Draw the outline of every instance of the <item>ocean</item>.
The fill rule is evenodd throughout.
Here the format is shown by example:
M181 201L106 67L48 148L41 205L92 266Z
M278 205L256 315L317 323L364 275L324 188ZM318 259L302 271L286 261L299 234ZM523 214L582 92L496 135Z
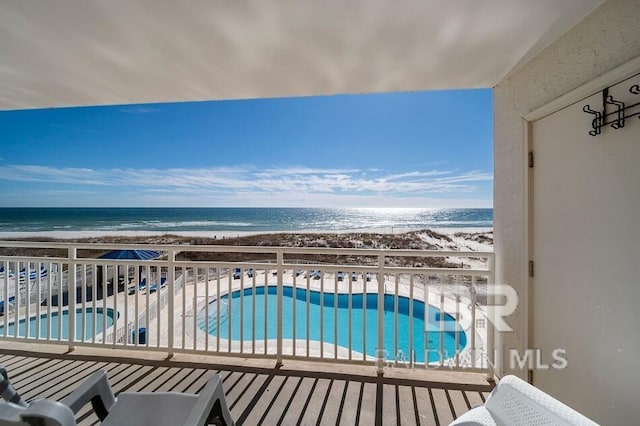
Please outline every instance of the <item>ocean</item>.
M326 208L0 208L0 236L36 235L73 236L108 234L115 235L156 234L195 234L235 234L312 231L317 232L382 232L389 233L428 228L493 228L493 209L481 208L460 209Z

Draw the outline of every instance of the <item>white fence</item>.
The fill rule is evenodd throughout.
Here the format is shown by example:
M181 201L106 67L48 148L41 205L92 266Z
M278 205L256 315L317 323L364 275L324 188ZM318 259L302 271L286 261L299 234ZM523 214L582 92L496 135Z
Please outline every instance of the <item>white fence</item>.
M332 362L374 364L381 370L385 365L406 366L416 368L448 368L490 372L493 350L493 327L487 312L487 289L494 281L494 253L394 250L258 247L130 245L0 242L0 247L28 249L65 249L66 257L0 256L0 340L61 343L72 347L81 345L174 352L207 353L246 357L271 357L281 362L285 359L322 360ZM112 250L158 250L163 256L154 260L102 260L78 256L85 250ZM201 252L243 256L254 261L232 262L175 260L179 252ZM415 267L425 263L425 258L444 258L448 267ZM332 263L310 262L310 256L332 256Z

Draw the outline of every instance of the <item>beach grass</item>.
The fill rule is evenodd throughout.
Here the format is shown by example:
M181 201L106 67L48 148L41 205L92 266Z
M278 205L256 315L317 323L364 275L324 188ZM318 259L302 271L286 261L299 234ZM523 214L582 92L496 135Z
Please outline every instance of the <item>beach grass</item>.
M216 238L167 234L152 236L99 236L69 239L34 237L18 239L22 241L51 242L125 244L190 245L215 245L238 246L347 248L368 249L433 250L461 251L466 250L491 250L493 242L493 232L457 232L453 234L440 233L430 229L393 234L379 233L268 233L226 238ZM256 254L246 253L183 252L178 254L177 260L234 262L258 260ZM313 262L369 265L377 262L377 256L357 256L313 255L295 255L296 259L287 259ZM0 256L67 257L66 249L28 248L10 247L12 248L0 248ZM444 258L403 257L398 259L388 259L396 266L431 267L460 267ZM78 258L95 258L104 252L103 250L78 250Z

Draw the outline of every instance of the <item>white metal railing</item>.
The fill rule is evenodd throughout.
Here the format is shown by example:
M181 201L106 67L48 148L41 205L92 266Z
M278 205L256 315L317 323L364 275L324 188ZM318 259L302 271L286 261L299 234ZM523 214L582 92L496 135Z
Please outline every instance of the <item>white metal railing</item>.
M490 372L493 350L493 328L486 309L488 285L494 282L494 253L402 250L208 246L81 244L0 241L0 247L64 249L65 257L0 256L0 339L102 347L219 354L247 357L273 357L280 363L285 359L316 359L333 362L373 364L380 370L386 365L428 368L447 368ZM77 255L84 250L112 250L157 250L164 254L160 259L144 261L92 259ZM242 253L255 261L233 262L175 260L179 252ZM415 263L425 258L443 258L466 267L439 267L394 266ZM311 255L333 255L336 259L367 258L366 262L316 263L299 259Z

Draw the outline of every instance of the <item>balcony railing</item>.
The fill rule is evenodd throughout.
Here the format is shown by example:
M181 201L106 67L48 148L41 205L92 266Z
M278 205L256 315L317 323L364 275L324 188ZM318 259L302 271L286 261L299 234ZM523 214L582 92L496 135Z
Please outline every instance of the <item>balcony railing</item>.
M163 351L216 354L228 356L274 358L280 363L285 359L321 360L331 362L373 364L381 371L386 365L491 372L493 345L492 321L487 316L487 288L494 280L494 253L402 250L214 246L136 245L0 242L0 246L23 254L0 257L0 339L27 342L54 343L67 345ZM156 250L164 254L159 259L143 261L94 259L82 254L112 249L135 249ZM184 260L199 252L199 257L242 256L242 261ZM444 260L444 267L429 267L428 257ZM48 249L54 254L39 258L28 254Z

